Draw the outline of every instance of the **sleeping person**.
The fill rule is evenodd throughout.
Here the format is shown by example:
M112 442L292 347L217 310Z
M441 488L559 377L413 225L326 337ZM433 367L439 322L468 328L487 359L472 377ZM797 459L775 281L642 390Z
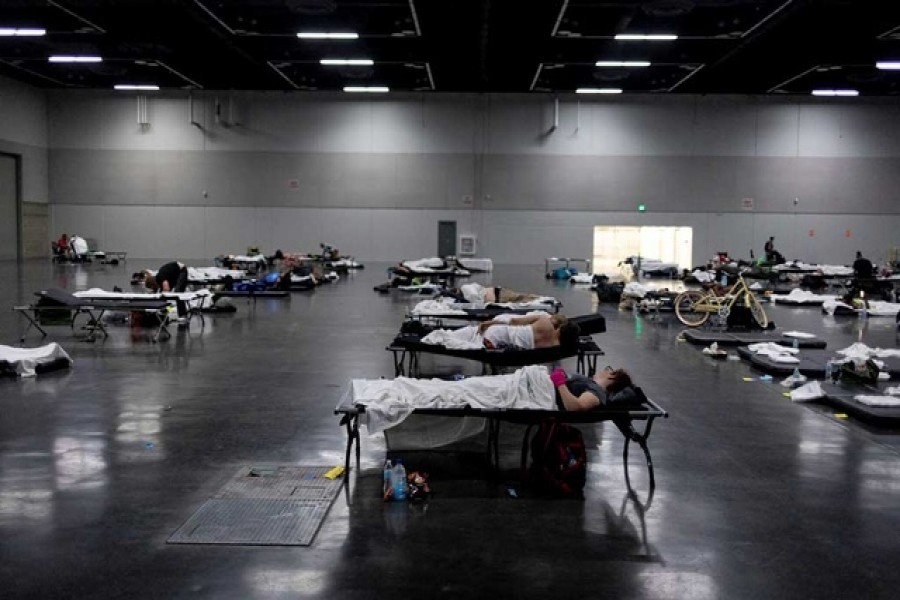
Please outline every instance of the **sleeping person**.
M633 404L639 401L630 379L624 371L605 370L591 378L579 375L567 376L562 369L556 369L549 378L546 366L533 365L521 368L509 374L472 377L456 381L399 377L393 380L379 379L356 379L351 381L351 400L353 404L365 406L365 423L371 433L376 433L400 423L416 409L435 408L513 409L586 411L608 406Z
M433 331L421 339L422 343L440 345L453 349L476 349L485 348L498 350L503 349L527 350L559 346L573 347L577 344L580 331L578 324L568 321L563 315L552 315L542 312L535 312L524 315L501 315L475 326L469 326L454 330L440 329Z

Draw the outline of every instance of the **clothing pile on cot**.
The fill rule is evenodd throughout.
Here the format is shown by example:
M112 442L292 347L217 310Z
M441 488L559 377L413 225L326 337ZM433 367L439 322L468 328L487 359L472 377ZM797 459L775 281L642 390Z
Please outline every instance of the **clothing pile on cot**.
M51 343L37 348L19 348L0 345L0 373L22 377L33 377L38 374L53 370L71 367L73 363L72 359L58 343Z
M229 278L233 281L239 281L244 280L247 276L246 270L232 269L228 269L214 266L210 267L195 267L187 266L187 277L188 283L195 284L207 284L220 283ZM140 283L141 277L139 272L132 275L132 283ZM158 272L157 270L149 269L145 271L155 277Z
M549 374L546 367L531 364L509 374L473 377L457 381L400 377L393 380L378 379L374 380L353 379L350 386L351 402L355 405L365 407L365 424L371 433L376 433L399 424L417 409L503 409L555 411L560 410L591 410L614 406L628 407L639 403L639 398L626 374L621 371L602 371L592 377L575 374L566 375L560 368Z

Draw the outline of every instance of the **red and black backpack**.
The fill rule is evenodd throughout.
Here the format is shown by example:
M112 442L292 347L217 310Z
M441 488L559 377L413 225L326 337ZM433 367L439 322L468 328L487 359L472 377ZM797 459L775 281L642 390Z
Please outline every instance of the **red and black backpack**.
M531 441L531 453L530 480L539 492L556 497L571 498L583 498L583 489L586 481L587 455L582 433L575 427L549 419L543 421Z

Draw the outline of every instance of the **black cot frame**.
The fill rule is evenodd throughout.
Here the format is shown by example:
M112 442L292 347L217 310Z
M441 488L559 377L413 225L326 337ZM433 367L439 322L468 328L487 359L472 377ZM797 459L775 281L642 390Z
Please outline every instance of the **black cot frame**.
M421 373L420 368L420 355L424 353L476 360L482 363L484 372L498 373L502 367L518 367L552 362L575 356L577 360L577 372L591 376L596 373L598 357L606 354L590 336L580 337L577 346L570 349L559 347L525 350L506 349L502 350L485 349L481 350L456 350L437 345L421 343L417 338L406 339L400 335L385 349L392 353L396 376L420 377Z
M454 409L415 409L412 414L455 417L477 416L487 420L488 436L486 454L491 470L496 473L499 468L499 441L500 429L503 422L527 425L522 444L520 466L524 473L526 465L529 435L532 427L548 419L563 423L598 423L611 420L626 439L623 449L623 465L626 482L630 488L628 460L630 442L634 442L641 448L647 464L651 494L655 487L655 475L648 442L654 420L659 417L668 418L668 412L640 392L642 400L640 405L616 407L603 407L590 411L561 411L513 409L478 409L469 407ZM344 426L347 436L345 455L345 469L350 470L351 455L355 443L356 469L360 468L361 441L360 432L360 418L365 412L365 404L354 404L351 397L352 387L348 386L334 411L340 418L339 425ZM634 421L642 421L646 424L641 432L634 427Z

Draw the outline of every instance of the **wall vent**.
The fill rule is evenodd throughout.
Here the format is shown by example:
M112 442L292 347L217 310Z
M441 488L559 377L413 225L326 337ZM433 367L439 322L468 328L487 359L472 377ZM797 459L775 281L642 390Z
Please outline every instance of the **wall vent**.
M475 255L477 250L476 236L472 235L461 235L459 239L459 254L462 256L471 256Z

